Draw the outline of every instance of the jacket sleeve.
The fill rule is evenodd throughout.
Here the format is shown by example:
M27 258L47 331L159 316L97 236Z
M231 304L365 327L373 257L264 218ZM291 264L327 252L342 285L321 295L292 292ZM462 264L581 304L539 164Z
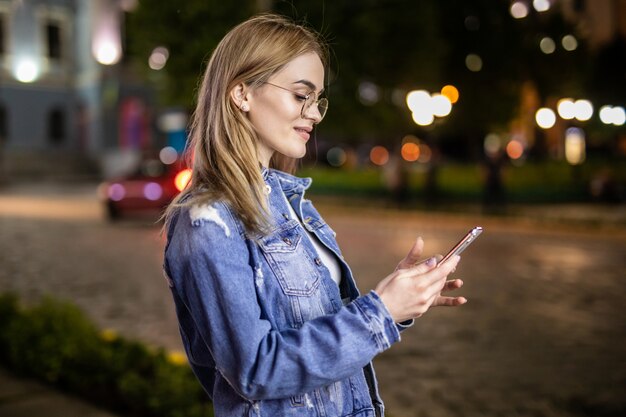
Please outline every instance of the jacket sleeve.
M214 360L218 371L241 396L250 400L277 399L304 393L355 374L378 354L400 339L400 332L378 295L373 291L358 298L334 314L319 317L307 322L300 328L276 331L263 316L257 300L255 285L255 275L246 241L238 230L238 226L226 208L217 205L207 208L202 216L195 215L193 210L182 212L170 233L165 260L166 268L178 295L193 318L195 327Z

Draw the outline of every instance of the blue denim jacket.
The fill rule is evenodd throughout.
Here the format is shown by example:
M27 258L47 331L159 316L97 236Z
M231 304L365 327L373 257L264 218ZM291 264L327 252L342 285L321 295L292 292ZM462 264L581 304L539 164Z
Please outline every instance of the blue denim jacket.
M333 232L310 202L302 197L312 180L298 178L279 171L264 169L263 176L267 185L270 212L275 225L271 232L262 236L249 236L233 211L224 203L180 209L169 222L164 268L175 302L182 340L193 371L213 401L215 413L217 417L244 416L383 416L384 408L380 399L371 360L399 339L402 326L396 325L375 291L360 296L348 266L343 260ZM321 261L303 227L317 236L338 258L342 272L341 285L336 284ZM300 218L302 223L289 217L288 201Z

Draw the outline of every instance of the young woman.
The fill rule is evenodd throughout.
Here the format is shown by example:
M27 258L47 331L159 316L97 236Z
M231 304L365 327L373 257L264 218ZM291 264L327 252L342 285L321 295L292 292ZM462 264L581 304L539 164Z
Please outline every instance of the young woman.
M232 29L217 46L208 64L199 93L190 136L193 172L191 184L166 211L167 242L164 266L175 302L182 339L192 368L213 402L216 416L382 416L384 412L371 362L373 357L400 340L400 332L434 305L463 305L465 298L441 296L441 292L461 287L461 280L445 281L460 259L456 257L436 268L437 257L418 263L424 243L418 238L406 258L370 292L360 296L348 265L344 262L334 234L304 195L312 180L291 176L296 160L304 156L308 139L325 114L329 104L323 96L327 52L315 33L275 14L254 17Z

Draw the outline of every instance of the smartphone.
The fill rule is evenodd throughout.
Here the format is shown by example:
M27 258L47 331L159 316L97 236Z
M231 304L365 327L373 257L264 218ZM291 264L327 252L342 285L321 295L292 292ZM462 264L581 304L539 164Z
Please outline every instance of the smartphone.
M442 264L451 257L455 255L458 255L466 249L471 243L475 241L478 236L483 232L483 228L479 226L476 226L467 233L464 238L459 241L443 258L438 264L437 267Z

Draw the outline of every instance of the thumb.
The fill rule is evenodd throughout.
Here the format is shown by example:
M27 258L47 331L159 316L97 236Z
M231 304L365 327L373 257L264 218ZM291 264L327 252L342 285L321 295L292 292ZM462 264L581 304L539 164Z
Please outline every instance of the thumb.
M412 267L418 262L422 254L424 246L424 242L422 238L418 237L411 248L409 252L406 256L398 265L396 269L404 269Z

